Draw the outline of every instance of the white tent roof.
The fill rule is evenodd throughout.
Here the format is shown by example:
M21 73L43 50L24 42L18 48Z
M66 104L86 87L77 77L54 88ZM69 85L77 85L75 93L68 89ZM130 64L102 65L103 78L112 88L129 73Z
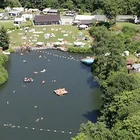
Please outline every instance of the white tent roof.
M17 22L22 21L20 22L26 21L24 18L15 18L14 21Z
M94 14L93 16L89 15L76 15L75 18L75 20L91 20L95 18Z
M74 42L74 45L78 46L82 46L86 44L82 42Z
M36 45L40 45L40 46L45 44L43 43L45 42L37 42Z

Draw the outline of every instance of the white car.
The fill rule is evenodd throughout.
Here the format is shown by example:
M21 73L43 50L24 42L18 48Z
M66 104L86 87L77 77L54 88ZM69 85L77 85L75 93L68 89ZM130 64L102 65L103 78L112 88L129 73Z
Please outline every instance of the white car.
M82 24L77 27L80 29L87 29L88 27L88 25L86 25Z

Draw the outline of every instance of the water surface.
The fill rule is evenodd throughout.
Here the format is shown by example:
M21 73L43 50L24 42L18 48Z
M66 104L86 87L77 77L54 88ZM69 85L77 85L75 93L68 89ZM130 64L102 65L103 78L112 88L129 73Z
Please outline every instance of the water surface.
M70 140L71 137L76 135L79 129L81 123L85 123L89 120L96 121L97 113L95 110L98 110L100 106L100 93L96 90L98 86L96 82L93 80L90 68L80 63L81 56L80 55L65 53L59 51L49 50L38 52L34 51L30 53L22 55L18 54L11 54L9 62L5 65L9 73L9 79L7 83L0 87L0 139L3 140L66 140ZM53 93L53 90L64 87L68 90L68 94L64 96L58 96ZM35 80L31 83L27 84L23 83L23 77L30 77ZM47 71L43 73L34 74L34 71L40 71L44 69ZM3 124L12 124L15 128L8 127L4 127ZM37 118L40 118L43 117L43 121L35 122ZM40 83L44 80L47 82L44 84ZM70 57L74 57L75 60L71 60ZM23 60L27 60L27 62L23 64ZM56 83L51 81L56 80ZM9 104L6 104L8 100ZM28 129L24 128L28 126ZM52 130L49 133L48 130ZM72 131L72 134L68 133ZM41 58L38 57L41 55ZM15 90L15 93L12 92Z

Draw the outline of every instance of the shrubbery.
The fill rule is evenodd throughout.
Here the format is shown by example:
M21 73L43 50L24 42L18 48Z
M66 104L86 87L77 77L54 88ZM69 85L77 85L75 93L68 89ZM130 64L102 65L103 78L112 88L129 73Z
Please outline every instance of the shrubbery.
M8 73L7 72L2 65L7 61L8 61L8 56L1 53L0 56L0 85L1 85L7 81L8 79Z
M68 50L69 52L74 53L92 53L92 49L87 47L80 48L78 47L69 47Z

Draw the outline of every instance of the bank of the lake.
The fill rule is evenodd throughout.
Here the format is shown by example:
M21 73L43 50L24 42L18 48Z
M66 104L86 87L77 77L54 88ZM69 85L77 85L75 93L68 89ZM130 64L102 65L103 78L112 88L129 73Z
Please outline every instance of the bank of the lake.
M8 79L8 74L4 67L3 66L8 60L8 56L4 54L0 53L0 85L4 84Z
M98 113L97 111L100 107L100 93L98 84L93 80L92 73L90 72L90 68L80 63L81 55L65 53L59 51L53 50L41 50L41 52L36 52L34 51L30 53L22 55L19 53L12 53L10 56L9 61L6 65L9 75L9 79L7 83L0 87L0 110L1 114L0 125L0 130L1 132L0 139L4 140L11 139L29 140L32 139L37 140L39 139L44 140L48 139L53 140L70 140L71 137L75 136L79 129L81 123L85 123L89 120L96 121ZM65 96L60 97L54 94L52 90L62 87L67 89L69 93ZM25 84L23 82L23 77L30 77L34 79L33 83ZM46 69L45 73L34 74L34 71L41 71L42 69ZM14 128L8 127L4 127L3 124L13 124ZM37 118L41 118L42 117L44 118L38 122L35 122ZM41 84L42 80L46 80L46 84ZM23 63L23 59L27 61L26 63ZM53 131L49 132L47 131L48 129ZM56 83L51 81L56 80ZM72 56L75 59L71 59ZM72 131L72 134L68 133ZM39 58L40 54L42 56Z

